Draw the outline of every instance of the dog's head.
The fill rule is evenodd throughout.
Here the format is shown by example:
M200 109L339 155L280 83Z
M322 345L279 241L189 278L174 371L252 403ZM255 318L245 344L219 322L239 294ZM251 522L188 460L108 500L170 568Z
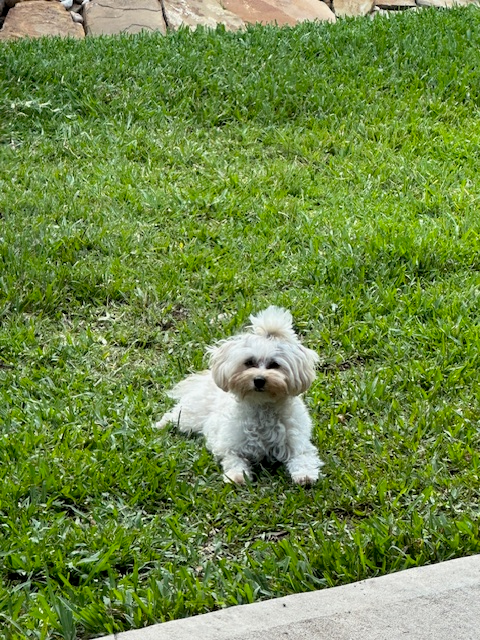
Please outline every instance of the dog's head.
M315 378L315 366L319 359L317 354L301 344L292 327L292 317L288 311L275 307L270 307L256 316L251 316L251 332L238 335L219 343L210 349L210 366L215 383L226 392L230 392L243 400L274 402L285 397L299 395L308 389Z

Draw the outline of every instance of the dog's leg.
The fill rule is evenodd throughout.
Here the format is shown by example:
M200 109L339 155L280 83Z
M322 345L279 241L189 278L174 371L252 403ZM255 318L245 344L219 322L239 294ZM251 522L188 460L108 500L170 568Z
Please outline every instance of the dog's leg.
M323 463L319 458L316 450L314 446L311 444L307 451L295 452L292 456L286 463L287 468L294 482L301 485L307 485L315 483L320 474L320 469Z
M170 411L165 413L162 418L158 421L153 424L157 428L162 429L166 426L171 423L178 425L180 417L181 412L177 405Z
M224 471L223 480L228 483L245 484L245 478L251 478L250 466L246 460L234 453L230 453L223 457L221 461L222 467Z

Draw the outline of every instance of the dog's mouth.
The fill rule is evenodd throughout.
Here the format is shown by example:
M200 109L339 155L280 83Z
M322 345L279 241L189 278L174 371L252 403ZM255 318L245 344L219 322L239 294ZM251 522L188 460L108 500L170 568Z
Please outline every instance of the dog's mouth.
M262 371L253 373L243 371L232 377L229 391L231 391L241 398L254 397L259 398L262 394L262 400L274 400L288 395L288 388L285 378L276 372L269 372L269 375L262 375Z
M242 399L247 401L250 399L251 402L270 403L279 401L283 396L283 394L277 394L274 390L266 388L260 389L254 388L256 387L252 387L241 394Z

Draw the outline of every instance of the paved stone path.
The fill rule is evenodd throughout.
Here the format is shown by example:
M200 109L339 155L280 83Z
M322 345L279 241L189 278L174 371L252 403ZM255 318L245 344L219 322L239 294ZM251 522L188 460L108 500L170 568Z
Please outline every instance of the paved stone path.
M294 25L299 22L316 20L335 22L337 17L354 16L371 16L397 10L417 10L423 7L449 8L456 5L479 4L480 0L60 0L0 0L0 40L16 39L24 37L67 36L79 38L104 34L137 33L143 30L165 33L170 29L177 29L183 25L194 28L200 25L213 28L220 24L231 30L244 28L246 24L258 23L284 25Z

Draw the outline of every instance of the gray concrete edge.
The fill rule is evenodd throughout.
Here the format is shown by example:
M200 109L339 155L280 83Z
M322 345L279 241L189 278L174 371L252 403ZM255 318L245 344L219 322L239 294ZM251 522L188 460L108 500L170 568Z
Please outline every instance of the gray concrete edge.
M225 640L256 632L267 631L276 627L300 623L343 613L383 607L421 597L430 597L480 585L480 554L407 570L342 586L283 597L252 604L236 606L205 614L153 625L145 628L104 636L103 640L191 640L196 637L205 640Z

